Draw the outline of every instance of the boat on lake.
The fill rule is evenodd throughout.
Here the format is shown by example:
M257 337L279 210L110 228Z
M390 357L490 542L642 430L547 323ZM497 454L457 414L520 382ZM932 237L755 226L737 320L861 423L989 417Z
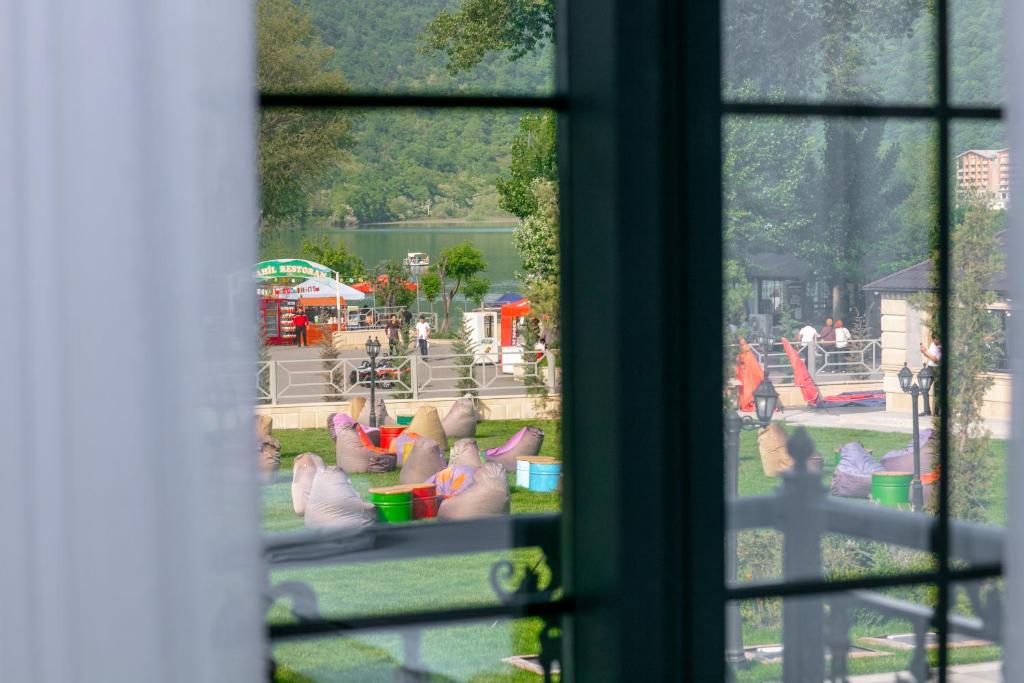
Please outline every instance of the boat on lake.
M430 262L429 255L422 252L409 252L403 262L410 270L413 274L423 273L429 268Z

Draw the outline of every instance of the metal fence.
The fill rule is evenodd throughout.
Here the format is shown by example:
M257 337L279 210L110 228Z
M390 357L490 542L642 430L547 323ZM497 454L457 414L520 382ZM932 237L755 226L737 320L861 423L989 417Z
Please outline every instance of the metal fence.
M455 398L471 392L479 396L500 396L560 393L561 375L556 351L549 350L540 354L506 354L499 359L496 354L484 353L447 355L380 357L376 369L376 394L392 399ZM339 358L259 361L256 367L256 402L262 405L327 401L343 401L355 396L369 395L372 374L369 364L364 358Z
M381 306L373 307L363 307L358 310L352 310L342 313L346 316L345 323L346 329L350 331L372 329L383 329L393 314L402 322L402 313L407 308L396 306L391 307ZM437 314L429 311L414 312L410 310L413 314L413 318L410 324L414 324L422 314L433 329L437 330Z
M816 446L802 427L789 439L788 450L795 463L793 469L785 473L775 495L734 498L728 501L730 535L744 529L771 528L783 534L783 577L788 585L826 580L821 552L824 534L839 534L927 553L931 552L936 522L933 516L831 497L822 486L820 473L808 466ZM912 623L915 641L906 668L915 683L930 681L928 632L936 620L934 606L896 598L876 590L862 589L840 591L833 593L788 595L782 590L783 681L846 681L854 611L864 611ZM979 585L964 581L958 588L966 593L969 615L962 609L948 616L950 633L999 643L1001 639L1002 595L1000 590L981 591ZM954 520L950 522L949 554L957 566L977 568L1001 563L1005 530L991 526ZM752 595L773 593L771 587L732 583L730 589ZM826 652L831 652L829 673L825 674Z
M881 339L859 339L850 341L847 347L840 349L833 343L823 343L817 340L808 344L794 343L794 347L804 361L812 377L821 384L831 381L862 380L875 380L883 378ZM751 350L777 383L791 382L793 378L792 367L780 342L750 342Z

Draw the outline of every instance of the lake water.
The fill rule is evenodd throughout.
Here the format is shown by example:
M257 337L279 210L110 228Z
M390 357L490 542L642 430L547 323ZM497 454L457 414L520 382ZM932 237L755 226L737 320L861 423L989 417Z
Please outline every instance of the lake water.
M514 274L522 269L522 263L512 241L513 224L433 224L424 223L412 225L372 225L351 229L321 230L295 230L283 231L275 248L275 255L298 257L303 238L315 239L326 235L332 244L344 243L349 251L359 256L370 269L385 259L402 260L410 252L427 252L433 262L442 250L466 240L472 242L483 254L489 268L482 274L491 281L491 293L498 294L519 288ZM292 253L283 253L281 248Z

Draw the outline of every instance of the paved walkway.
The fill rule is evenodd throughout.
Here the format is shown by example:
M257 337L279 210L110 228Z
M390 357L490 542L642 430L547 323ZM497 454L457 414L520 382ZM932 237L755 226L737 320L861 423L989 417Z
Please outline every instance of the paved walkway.
M788 425L799 425L821 427L858 429L891 432L912 433L912 415L908 412L888 412L883 409L849 407L845 408L815 409L786 409L777 420ZM1011 423L1007 420L988 420L987 424L994 438L1001 439L1009 438ZM923 429L931 427L931 417L921 417L920 427Z
M1003 681L1001 662L986 662L973 664L950 666L948 680L952 683L999 683ZM899 679L895 673L876 674L856 676L848 678L849 683L893 683L898 680L914 680L908 672L902 672Z

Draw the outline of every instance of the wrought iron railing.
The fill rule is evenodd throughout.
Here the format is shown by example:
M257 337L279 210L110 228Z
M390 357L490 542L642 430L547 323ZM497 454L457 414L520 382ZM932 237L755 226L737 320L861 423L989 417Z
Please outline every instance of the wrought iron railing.
M845 348L837 348L834 343L824 343L816 341L805 344L797 342L793 345L806 365L812 377L819 383L865 380L880 380L882 376L882 350L881 339L857 339L849 341ZM777 384L784 384L793 380L793 369L781 342L750 342L750 348L758 360L766 369Z
M783 534L783 584L732 583L728 588L733 600L775 595L783 598L782 617L783 647L783 681L846 681L853 610L862 610L911 622L914 630L914 649L906 668L917 683L930 680L927 636L936 619L934 607L891 597L871 588L914 584L911 578L869 577L858 580L837 580L835 592L825 590L813 594L786 590L796 584L825 581L821 547L824 533L839 534L931 553L938 521L934 516L837 498L829 495L821 482L821 473L808 466L816 448L804 429L798 428L787 444L795 465L784 476L774 495L732 498L728 502L729 533L758 528L771 528ZM1004 531L997 527L951 520L948 551L954 566L961 567L960 587L966 592L972 616L949 614L948 621L950 632L1000 643L1002 621L1001 594L997 589L984 594L970 582L973 577L991 577L1003 557ZM934 572L922 572L919 583L935 583ZM825 675L826 650L831 652L830 671Z

